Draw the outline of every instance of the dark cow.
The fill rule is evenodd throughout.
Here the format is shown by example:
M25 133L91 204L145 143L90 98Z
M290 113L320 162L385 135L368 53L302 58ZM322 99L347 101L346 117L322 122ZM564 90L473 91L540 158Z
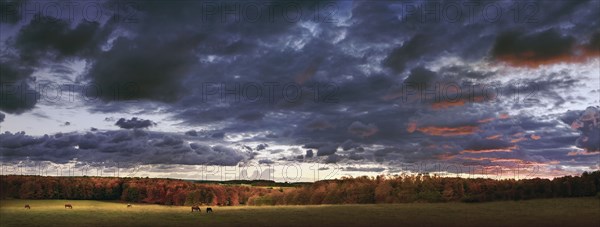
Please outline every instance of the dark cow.
M206 210L206 213L212 213L213 212L212 208L208 207Z
M29 209L31 209L30 205L28 204L27 203L24 207L24 208Z
M127 208L129 208L133 206L131 204L127 204Z
M70 204L65 204L65 209L68 208L73 209L73 206Z
M191 212L192 212L196 211L201 212L201 210L199 206L192 206L191 208Z

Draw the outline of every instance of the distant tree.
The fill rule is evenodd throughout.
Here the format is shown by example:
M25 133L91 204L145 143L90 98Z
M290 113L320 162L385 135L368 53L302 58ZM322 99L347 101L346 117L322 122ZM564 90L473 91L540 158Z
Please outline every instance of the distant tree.
M137 178L85 177L51 177L12 175L0 177L0 198L43 199L85 199L108 200L120 199L124 201L172 205L209 204L239 205L312 204L373 203L426 202L460 201L469 202L478 202L498 200L515 200L541 198L592 196L600 194L600 171L582 173L580 176L570 176L558 177L551 180L538 178L517 180L513 179L498 180L478 178L474 179L454 178L445 178L426 174L344 178L337 180L326 180L282 190L234 185L209 184L178 180L166 179ZM272 186L273 182L262 182L261 184Z

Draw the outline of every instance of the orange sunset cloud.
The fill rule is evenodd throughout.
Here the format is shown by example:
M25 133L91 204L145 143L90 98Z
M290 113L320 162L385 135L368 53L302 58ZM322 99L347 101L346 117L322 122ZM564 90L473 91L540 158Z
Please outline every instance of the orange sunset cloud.
M467 135L472 134L480 130L479 129L479 128L475 126L471 126L451 127L443 127L430 126L426 127L422 127L415 130L417 130L426 134L438 136L452 136Z

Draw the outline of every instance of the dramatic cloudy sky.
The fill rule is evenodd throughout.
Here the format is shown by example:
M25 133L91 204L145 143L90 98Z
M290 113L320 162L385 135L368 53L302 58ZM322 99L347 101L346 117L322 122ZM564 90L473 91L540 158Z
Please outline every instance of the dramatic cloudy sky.
M499 177L552 177L598 170L600 158L600 1L421 1L399 2L377 1L111 1L26 1L0 0L0 158L3 174L94 175L128 175L198 179L265 178L292 181L307 181L345 176L431 172L448 175Z

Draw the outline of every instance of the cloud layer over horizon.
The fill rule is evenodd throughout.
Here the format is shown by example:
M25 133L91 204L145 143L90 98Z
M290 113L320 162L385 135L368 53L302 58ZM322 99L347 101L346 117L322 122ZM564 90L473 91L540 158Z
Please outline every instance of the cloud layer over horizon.
M104 163L108 161L154 165L217 165L230 166L251 164L332 163L343 165L348 172L390 173L407 163L441 162L486 168L539 167L542 178L599 169L600 145L600 1L482 1L417 1L408 3L381 1L231 1L100 1L101 15L83 14L75 8L75 17L46 13L20 13L23 7L31 7L34 2L0 0L10 10L0 22L1 35L0 76L0 161L10 163L32 161ZM80 8L91 3L80 2Z

